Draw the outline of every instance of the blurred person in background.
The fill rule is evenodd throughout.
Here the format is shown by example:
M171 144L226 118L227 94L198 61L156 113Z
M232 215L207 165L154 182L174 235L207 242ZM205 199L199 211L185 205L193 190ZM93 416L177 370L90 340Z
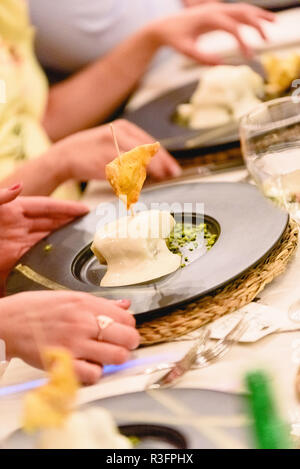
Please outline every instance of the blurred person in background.
M43 346L65 347L72 353L75 370L81 382L92 385L101 377L103 364L120 364L127 360L131 351L139 345L139 335L135 327L135 319L127 309L131 305L127 300L113 301L95 297L85 293L61 291L37 291L21 293L0 299L0 337L6 344L7 359L17 357L36 367L42 367L39 349L35 332L39 331ZM85 215L89 209L78 202L60 201L47 197L19 197L23 186L19 184L8 188L0 189L0 298L4 293L4 286L7 275L21 256L46 235L77 217ZM113 321L101 334L101 340L99 340L99 327L97 321L99 315L109 316Z
M122 103L134 89L161 47L166 45L201 62L218 63L218 57L205 54L195 48L198 35L216 29L222 29L234 35L245 55L250 55L251 51L239 34L239 24L250 24L264 36L260 20L273 21L273 15L263 10L245 5L230 6L212 2L203 5L185 9L173 15L151 22L117 46L108 54L48 90L47 81L35 57L33 48L34 32L28 21L25 0L2 0L0 4L0 52L2 56L0 63L0 78L6 83L7 99L5 104L1 104L0 121L0 177L5 184L20 180L19 173L12 179L16 169L20 170L24 184L24 194L37 194L37 187L44 187L43 195L50 193L50 185L43 182L48 175L50 155L56 153L56 149L49 149L51 140L56 141L105 121ZM67 139L68 169L61 176L59 183L79 177L84 180L86 175L81 172L82 167L90 164L91 178L103 177L103 172L96 173L101 157L103 139L107 142L107 128L84 135L80 132L73 141ZM178 175L181 170L173 158L162 149L152 163L156 168L153 174L157 179ZM150 137L132 125L122 122L124 139L122 150L128 150L129 142L133 146L149 141ZM70 181L60 189L59 197L77 199L80 195L77 183ZM58 19L63 17L59 10L60 5L76 6L81 5L83 14L93 2L67 2L63 0L55 3ZM109 151L103 157L102 166L116 156L109 146ZM38 162L24 163L29 159L35 158L41 154L45 155ZM98 165L94 167L95 153L90 153L91 147L98 153ZM64 159L64 152L60 152L60 158ZM78 48L75 42L72 49Z
M149 23L180 12L184 7L197 6L218 0L61 0L57 2L50 0L27 0L31 21L36 29L36 50L38 58L44 67L69 73L75 71L102 57L127 38L141 29Z
M274 21L274 14L248 4L225 4L215 1L193 0L62 0L58 3L48 0L28 0L32 20L37 30L36 47L41 61L44 66L74 74L72 76L51 88L46 115L43 122L48 133L54 141L84 128L98 124L109 118L115 110L119 108L134 90L160 50L166 46L201 63L208 64L220 64L220 58L214 55L205 53L197 49L196 44L199 35L214 30L224 30L235 37L244 55L250 57L253 52L242 38L239 29L241 24L251 25L266 40L261 21Z
M22 181L24 186L23 195L49 195L58 187L55 196L60 198L77 200L80 196L78 181L93 179L103 179L105 166L116 154L109 128L105 126L81 133L64 141L59 142L58 146L51 146L51 141L41 122L46 111L49 91L46 77L35 57L33 44L34 40L34 31L28 20L26 4L23 0L1 0L0 5L0 80L4 83L5 99L0 105L0 185L4 187ZM154 141L151 137L132 124L119 120L115 125L121 150L126 151L137 145ZM162 148L149 167L149 176L159 180L180 174L180 168L176 161ZM78 102L73 111L78 113L81 106ZM62 122L65 117L51 115L54 119L58 118Z

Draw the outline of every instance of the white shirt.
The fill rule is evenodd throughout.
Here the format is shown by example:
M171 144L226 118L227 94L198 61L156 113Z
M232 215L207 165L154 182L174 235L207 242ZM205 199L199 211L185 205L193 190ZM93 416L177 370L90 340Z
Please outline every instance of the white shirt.
M73 71L102 56L122 41L151 21L178 12L182 7L182 0L27 0L30 10L31 20L37 31L36 47L38 56L43 65L65 71Z

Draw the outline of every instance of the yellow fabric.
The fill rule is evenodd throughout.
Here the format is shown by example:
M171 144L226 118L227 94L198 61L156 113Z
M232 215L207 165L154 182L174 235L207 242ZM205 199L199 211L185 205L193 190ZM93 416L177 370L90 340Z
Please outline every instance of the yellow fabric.
M55 348L46 348L42 353L43 361L49 377L49 381L45 385L26 394L24 401L24 407L23 426L25 431L32 432L45 428L53 428L61 426L71 412L79 386L73 366L72 358L71 354L67 350Z
M50 142L40 122L45 111L48 97L48 82L34 55L34 31L28 20L27 6L24 0L1 0L0 5L0 126L0 179L3 179L14 171L18 165L31 158L37 157L46 151L50 146ZM55 195L61 198L78 198L79 192L77 185L73 183L67 183L56 191Z

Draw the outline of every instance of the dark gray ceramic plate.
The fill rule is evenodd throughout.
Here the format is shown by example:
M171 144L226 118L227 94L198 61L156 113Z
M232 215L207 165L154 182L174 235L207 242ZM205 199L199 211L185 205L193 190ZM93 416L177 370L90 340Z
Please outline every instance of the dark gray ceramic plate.
M247 401L245 396L207 390L191 389L167 389L155 391L150 394L143 392L122 395L100 400L96 404L109 410L126 436L134 435L141 438L140 447L145 448L210 449L217 449L216 441L208 436L209 432L205 431L208 424L203 420L210 417L219 419L219 423L215 427L232 440L232 448L239 446L250 448L253 443L251 429L246 425L229 425L226 429L226 425L233 417L237 420L242 416L247 416ZM169 398L172 402L172 408L165 407ZM148 426L149 434L148 440L143 436ZM178 412L174 411L178 402ZM201 431L201 420L203 424L203 431ZM180 424L175 422L180 419Z
M132 308L140 322L156 315L166 314L169 310L199 297L225 284L239 275L267 255L281 237L288 222L288 216L265 199L254 186L242 183L191 183L167 185L153 190L144 190L140 200L149 208L150 204L165 202L171 204L175 202L192 204L188 212L191 221L193 219L192 212L197 210L196 203L204 203L205 218L213 232L219 235L218 240L210 251L205 254L199 251L192 253L193 260L186 267L160 279L144 284L118 288L103 288L98 285L105 272L105 266L101 266L93 256L89 248L98 223L106 223L114 218L110 215L105 221L100 214L100 209L104 210L107 206L103 205L87 216L57 231L38 244L21 259L20 263L32 269L26 275L15 268L8 280L7 291L10 295L21 291L46 289L40 279L32 280L32 271L58 284L73 290L89 292L95 295L113 299L126 298L132 300ZM44 247L52 244L52 249L47 252Z
M168 389L161 391L156 391L158 398L163 394L164 399L171 399L174 405L177 401L180 415L173 410L167 408L155 398L155 394L150 395L144 392L132 393L100 400L94 403L93 406L98 405L110 411L120 427L121 432L127 436L135 436L140 440L137 449L218 449L224 447L221 442L220 435L225 436L227 446L233 449L242 447L250 449L253 445L251 429L243 423L244 417L247 412L245 397L212 391L192 389ZM32 436L25 435L20 431L13 434L5 444L6 449L30 449L34 447L34 440ZM219 422L212 426L203 421L207 418ZM217 432L217 440L213 437L215 428Z
M146 104L135 111L124 115L125 118L139 126L152 135L164 145L170 152L178 152L187 151L186 144L188 140L203 135L208 131L204 130L192 130L187 127L179 125L174 118L176 111L178 105L189 101L199 82L192 82L162 95ZM235 131L207 142L203 147L210 147L221 146L238 141L238 124Z

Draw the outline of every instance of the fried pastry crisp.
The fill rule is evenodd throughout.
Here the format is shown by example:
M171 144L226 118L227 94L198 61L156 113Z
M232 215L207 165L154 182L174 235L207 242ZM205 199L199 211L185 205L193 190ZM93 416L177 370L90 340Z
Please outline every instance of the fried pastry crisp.
M48 374L49 378L49 382L43 386L29 393L25 397L24 408L23 427L25 431L30 432L47 428L55 428L61 426L72 410L77 391L79 387L73 368L72 358L69 352L63 349L49 348L44 351L43 356Z
M130 209L131 205L137 202L145 180L146 178L146 168L152 157L158 152L160 145L157 141L156 143L143 145L137 147L130 151L119 156L106 166L106 176L115 193L126 205L128 210Z
M292 82L298 78L300 73L300 55L293 52L285 56L278 56L274 54L266 54L262 56L262 62L266 72L267 76L267 81L266 90L269 96L273 98L280 96L292 86Z

